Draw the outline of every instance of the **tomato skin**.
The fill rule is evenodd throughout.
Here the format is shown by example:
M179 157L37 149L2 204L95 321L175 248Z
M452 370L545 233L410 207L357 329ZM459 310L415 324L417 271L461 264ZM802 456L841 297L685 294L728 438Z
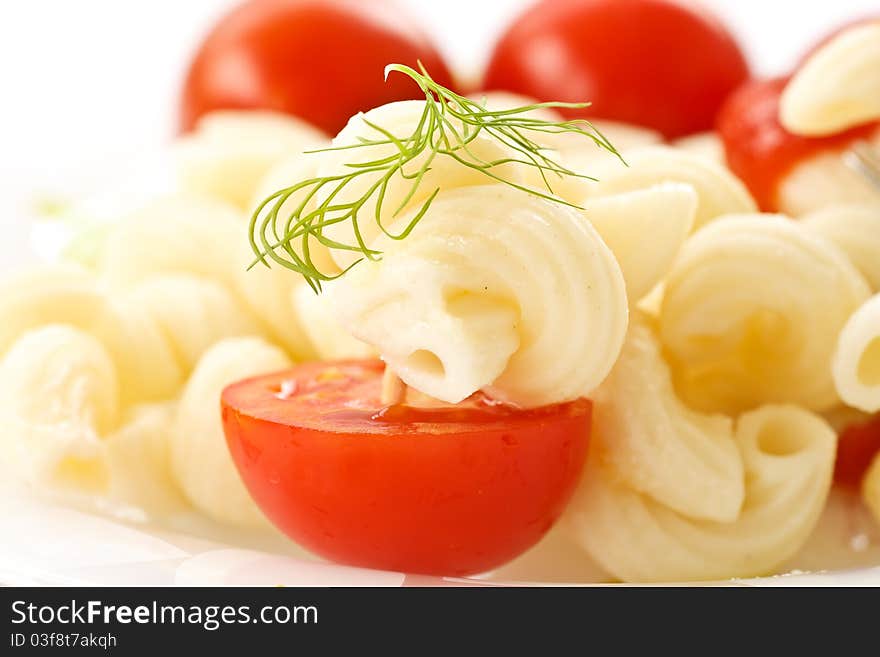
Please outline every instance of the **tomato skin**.
M789 78L777 78L748 83L732 94L719 113L717 128L724 145L728 166L746 185L762 210L769 212L779 211L778 194L780 184L790 171L800 163L823 152L844 150L857 140L870 137L878 127L876 123L860 126L836 135L814 138L798 136L787 131L779 122L779 108L780 98Z
M749 76L748 65L735 39L716 18L706 12L685 6L673 0L544 0L518 18L495 47L483 85L486 90L509 90L546 101L593 102L592 108L568 111L570 117L591 116L637 124L658 130L670 139L710 129L723 99Z
M495 412L474 411L466 422L454 422L460 412L451 408L453 422L444 421L445 410L413 411L407 407L391 407L379 415L391 415L384 421L343 413L341 423L349 422L349 430L331 420L323 430L320 422L307 420L298 427L276 421L289 411L268 408L264 402L254 401L254 391L297 373L293 371L234 384L222 393L223 421L229 447L245 483L261 509L283 531L313 553L343 564L404 572L459 576L487 571L505 563L536 543L558 518L574 490L586 456L592 406L587 399L532 411ZM382 366L377 360L347 365L374 368L369 387L378 396ZM420 421L409 424L407 415Z
M331 134L336 134L352 115L389 102L423 97L417 85L397 74L383 82L383 70L388 63L402 63L415 67L420 60L437 82L452 86L451 75L439 54L421 30L399 6L389 0L247 0L218 23L199 48L186 77L181 104L181 127L183 131L191 130L200 116L217 109L265 109L295 114Z
M834 474L835 483L856 489L860 487L862 481L876 454L880 453L880 415L876 415L864 422L849 426L842 432L839 438Z

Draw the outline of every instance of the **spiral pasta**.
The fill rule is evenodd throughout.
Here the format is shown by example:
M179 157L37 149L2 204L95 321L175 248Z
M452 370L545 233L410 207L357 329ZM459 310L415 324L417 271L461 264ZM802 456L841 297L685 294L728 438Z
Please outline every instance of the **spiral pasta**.
M500 185L459 189L441 193L411 235L401 242L380 245L385 254L380 262L364 262L330 287L341 323L356 337L374 346L403 381L424 393L448 402L458 402L480 389L526 407L576 398L593 390L609 372L623 344L628 314L624 280L615 258L590 224L576 210Z
M666 182L674 182L688 184L696 190L699 199L694 226L695 230L723 214L746 213L753 212L758 208L742 183L724 167L705 158L666 146L649 146L628 152L626 158L629 167L615 161L596 169L595 175L600 181L590 186L591 196L606 196L639 189Z
M686 403L703 411L739 412L769 402L793 402L814 410L828 409L839 400L831 377L831 361L838 334L850 315L869 297L869 288L863 277L837 248L785 216L755 215L724 217L697 232L685 244L667 280L660 316L660 338L672 365L676 387Z
M318 295L306 285L301 285L294 288L292 294L292 303L318 357L322 360L331 360L374 357L378 354L374 348L350 335L339 323L334 313L333 305L326 295Z
M25 332L18 338L0 362L0 412L2 451L12 473L29 480L94 491L104 490L108 482L107 467L101 447L101 436L115 426L119 412L118 383L113 362L104 347L91 335L68 325L48 325Z
M690 232L694 222L698 201L697 194L691 186L678 183L665 183L642 189L587 201L584 213L618 260L626 282L627 295L631 303L637 302L650 292L668 272L676 255ZM652 235L650 248L645 248L644 235Z
M204 351L216 342L224 338L247 335L260 335L262 330L249 311L228 292L221 284L211 280L189 275L164 275L150 278L133 290L129 298L133 304L142 308L155 320L163 332L177 358L183 372L190 372Z
M638 316L631 321L627 339L620 357L608 378L594 395L593 458L616 472L622 484L657 501L675 511L693 518L729 522L737 519L744 497L743 466L733 435L733 421L726 416L702 414L688 409L676 396L669 371L652 330Z
M259 338L245 337L226 339L212 346L202 357L185 387L178 405L171 432L171 464L175 479L191 503L198 509L215 520L242 527L262 527L266 521L252 500L240 478L226 446L218 405L221 392L226 385L249 376L284 369L292 364L283 351Z
M724 146L722 140L716 132L703 132L677 139L670 144L675 148L722 166L726 167L726 156Z
M364 139L385 140L388 136L368 124L379 125L397 138L406 138L415 130L423 114L426 101L401 101L384 105L354 116L332 142L332 146L337 148L358 144ZM460 162L448 155L441 154L433 159L416 192L408 201L406 208L419 207L438 187L447 190L464 186L481 185L491 181L485 174ZM326 151L319 156L318 176L332 176L351 170L352 166L396 155L399 147L390 143L349 149ZM479 135L468 143L467 148L458 150L458 157L467 162L488 163L512 157L512 151L499 141L487 135ZM386 229L393 223L393 215L413 186L413 180L405 178L398 171L385 186L381 218ZM378 183L383 172L362 174L332 196L334 205L341 205L358 200L366 193L369 187ZM365 243L369 246L381 232L376 222L376 194L358 211L358 227ZM325 226L325 234L336 241L353 245L357 243L352 221ZM491 168L494 174L512 182L524 183L527 166L508 163ZM343 269L362 257L362 253L335 249L330 253L338 265ZM404 173L411 176L417 172L429 156L427 149L406 166ZM325 201L333 186L319 192L319 201ZM458 134L464 134L464 126L450 119ZM334 217L334 212L328 212L327 219Z
M289 115L264 111L246 111L224 110L210 113L200 119L193 134L182 137L176 145L175 153L181 188L185 191L211 196L243 209L247 208L261 179L272 166L292 153L322 146L328 141L324 134L302 120Z
M880 19L845 30L814 53L794 76L785 89L780 101L780 122L792 133L810 136L822 136L837 133L854 126L880 118Z
M208 198L181 194L155 201L122 221L109 235L101 259L100 273L110 286L123 292L153 277L173 274L191 275L211 280L226 287L263 323L266 331L295 357L308 358L313 353L290 301L291 289L302 282L294 274L279 267L269 268L259 265L247 270L254 258L247 241L247 227L243 217L227 205Z
M867 178L845 164L840 152L821 153L799 163L780 181L777 193L777 203L780 211L790 216L797 218L833 206L845 204L875 203L877 196L876 191ZM873 139L874 144L880 148L880 130Z
M834 205L802 217L801 222L811 230L837 245L849 258L868 281L874 291L880 291L880 202Z
M744 471L745 498L738 516L733 521L723 522L696 518L677 512L661 502L628 486L617 471L607 466L591 450L583 478L565 520L568 529L590 555L612 574L625 581L642 582L718 579L764 575L793 555L808 537L817 522L830 488L835 455L836 435L820 417L792 405L770 405L740 416L733 436L741 454Z
M833 379L840 398L848 405L869 413L880 411L880 294L873 297L857 310L849 319L839 335L832 365Z
M170 435L176 409L176 402L164 402L133 406L125 413L118 429L107 435L103 442L109 474L109 496L112 500L140 510L151 516L166 515L186 508L186 502L172 475L170 460Z

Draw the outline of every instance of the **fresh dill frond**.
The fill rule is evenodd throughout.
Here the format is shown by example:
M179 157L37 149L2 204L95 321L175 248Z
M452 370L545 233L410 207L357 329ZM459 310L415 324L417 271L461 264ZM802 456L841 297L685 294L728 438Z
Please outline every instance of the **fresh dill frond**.
M570 170L552 158L554 153L535 141L535 133L554 134L569 133L583 136L614 155L620 157L613 145L589 122L583 119L550 121L528 116L532 111L544 108L583 109L590 103L545 102L511 109L491 110L482 103L456 93L435 82L420 64L421 72L400 64L386 66L385 77L394 72L409 76L425 95L424 111L410 135L395 135L388 129L364 119L365 124L378 134L374 139L362 138L355 144L329 147L310 152L355 150L375 146L393 146L388 155L367 162L353 161L336 174L303 180L266 198L254 212L250 220L249 237L256 259L252 265L275 263L301 274L317 293L323 282L339 277L363 259L378 259L382 253L369 247L363 238L360 221L375 221L382 233L395 240L405 239L426 213L440 190L434 188L400 232L392 234L382 222L382 209L389 182L397 175L411 184L408 193L391 211L394 217L412 201L436 157L449 158L484 175L489 179L556 203L578 207L554 195L550 178L571 177L596 180L590 176ZM342 273L325 273L314 262L309 248L312 240L330 249L358 252L363 256ZM512 164L532 167L538 171L544 189L536 189L505 178L499 167ZM491 138L504 145L510 153L509 157L487 161L474 154L469 145L480 136ZM363 176L370 182L359 198L344 202L336 199L349 184ZM326 227L350 222L354 240L349 244L332 239L325 233ZM279 216L285 203L297 192L303 192L301 199L286 216ZM416 170L408 173L406 167L425 154ZM374 211L364 210L368 203L374 204Z

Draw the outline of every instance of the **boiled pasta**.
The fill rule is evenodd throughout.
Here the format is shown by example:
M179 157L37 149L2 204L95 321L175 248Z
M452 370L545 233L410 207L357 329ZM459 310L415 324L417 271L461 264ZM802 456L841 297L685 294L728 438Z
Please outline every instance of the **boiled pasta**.
M116 425L119 411L118 384L115 368L109 354L93 336L71 326L50 324L26 332L16 340L0 362L0 421L3 427L0 437L4 459L9 467L7 474L21 477L32 483L45 483L94 491L104 490L108 482L107 467L101 447L101 436Z
M845 30L813 54L794 76L785 89L780 102L780 121L792 133L812 136L822 136L837 133L854 126L880 118L880 19Z
M726 156L723 143L717 133L713 132L705 132L677 139L671 143L672 146L687 153L700 157L722 166L726 166Z
M664 182L675 182L691 185L696 191L699 199L694 227L699 228L719 216L726 214L751 212L756 210L756 205L743 184L724 167L699 156L665 146L652 146L629 151L626 158L629 167L617 162L612 162L596 169L595 174L599 181L590 187L592 196L606 196L639 189Z
M499 185L463 188L442 193L407 240L380 244L385 253L381 262L363 262L330 287L341 322L354 336L376 347L391 368L410 386L448 403L460 401L479 389L527 407L579 397L592 391L608 374L623 344L628 314L624 280L615 258L590 224L576 210Z
M258 338L228 338L217 343L203 355L186 385L177 408L171 432L171 463L175 479L189 500L196 508L217 521L244 527L262 527L266 521L251 499L240 478L227 448L222 428L218 402L222 390L229 384L249 376L283 369L290 366L290 361L280 349Z
M242 209L247 209L259 182L272 166L291 154L325 145L327 139L325 135L304 121L293 116L265 111L246 111L224 110L210 113L200 119L194 132L179 139L175 150L181 187L185 191L208 195L232 204Z
M621 356L608 378L594 395L593 458L615 472L626 486L650 497L673 510L693 518L730 522L738 517L745 496L742 461L733 436L733 421L727 416L702 414L689 409L676 397L668 368L662 357L657 339L644 321L634 318Z
M409 138L420 122L426 101L402 101L381 106L353 117L332 143L335 150L322 153L317 172L319 176L334 176L351 169L353 165L395 156L400 152L394 143L363 146L355 150L343 148L367 139L388 141L387 135L371 126L378 125L399 139ZM485 174L458 161L450 155L440 154L433 159L416 192L406 203L406 207L418 207L440 187L447 190L463 186L482 185L492 181ZM466 147L460 145L450 130L451 148L461 160L482 165L513 157L513 152L497 140L485 135L479 135L469 141ZM337 192L332 184L319 192L319 202L325 202L331 195L334 206L350 203L362 197L370 187L380 182L379 174L365 172L352 180ZM410 192L414 182L397 172L389 180L385 187L380 218L387 229L393 222L395 212ZM374 195L358 211L358 228L365 243L368 247L381 232L376 220L376 200L378 195ZM352 245L358 244L352 221L325 226L325 235L339 242ZM508 163L492 167L492 173L512 182L524 183L527 166ZM363 256L360 252L333 249L332 255L339 266L344 268ZM421 153L402 170L408 176L414 175L425 164L427 153ZM453 121L452 126L459 135L464 135L464 125ZM331 211L326 215L329 220L337 214Z
M693 226L699 197L692 186L676 183L665 183L646 188L591 200L585 204L585 214L617 259L625 278L628 298L633 303L643 298L668 273L674 259ZM646 248L644 239L647 234L652 236L650 247Z
M831 376L831 362L838 334L849 317L869 296L868 284L839 249L797 223L781 216L755 214L722 218L699 231L686 242L668 278L659 319L661 341L673 367L676 387L686 403L705 411L739 412L770 402L793 402L814 410L828 409L839 400Z
M725 522L700 519L677 512L661 502L628 486L615 469L606 466L591 452L578 492L565 520L569 530L589 554L613 575L626 581L644 582L721 579L765 575L794 554L803 544L816 524L829 492L835 455L836 435L823 419L796 406L772 404L742 415L737 422L734 438L740 450L744 471L745 498L736 520ZM682 468L680 478L689 477Z
M839 336L834 356L832 369L835 386L840 397L845 403L862 411L872 413L880 410L880 293L869 300L850 317Z
M230 337L261 334L262 329L246 307L219 283L208 279L189 275L163 275L149 278L130 293L131 302L145 310L158 323L176 356L183 371L190 372L204 351L219 340Z
M869 202L861 204L850 204L834 205L802 217L801 223L841 248L864 276L875 291L880 291L880 202Z
M777 194L777 203L780 211L790 216L799 218L805 215L830 207L845 204L865 204L876 202L877 195L876 191L867 178L847 165L839 152L824 152L798 163L780 182ZM880 131L874 139L875 145L880 146Z
M306 285L301 285L294 288L292 295L292 304L318 357L323 360L332 360L352 358L364 358L377 356L374 348L350 335L338 322L331 302L326 295L318 295Z

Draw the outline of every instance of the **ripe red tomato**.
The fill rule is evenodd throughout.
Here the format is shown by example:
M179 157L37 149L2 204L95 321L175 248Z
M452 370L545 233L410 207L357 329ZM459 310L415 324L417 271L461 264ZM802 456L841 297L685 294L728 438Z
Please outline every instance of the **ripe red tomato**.
M800 137L789 132L779 122L779 101L788 77L748 83L732 94L719 113L717 128L724 145L728 166L746 185L762 209L769 212L778 211L778 191L781 181L799 163L824 151L843 151L856 140L870 137L877 128L876 122L832 136L817 138Z
M304 547L328 559L351 565L414 573L464 575L487 571L508 561L536 543L558 518L574 489L585 459L590 429L591 404L587 399L525 411L497 404L478 394L460 405L422 408L400 405L385 407L379 402L384 365L377 360L306 364L288 371L250 379L229 386L222 394L223 423L229 447L243 480L258 505L277 526Z
M849 426L840 435L838 445L834 476L835 482L842 485L858 488L875 455L880 451L880 415L877 415L865 422Z
M269 109L297 115L331 134L338 132L353 114L393 101L423 97L417 86L402 76L393 76L383 83L383 68L390 63L402 63L415 67L420 60L436 81L449 87L452 83L450 73L439 54L420 28L399 6L389 0L248 0L219 22L201 45L189 69L182 95L181 124L183 130L190 130L201 115L216 109Z
M712 128L717 111L726 96L749 76L748 65L735 39L712 14L671 0L544 0L521 16L496 44L483 85L486 90L510 90L545 101L592 102L592 108L568 112L569 116L589 116L633 123L657 129L670 139Z

